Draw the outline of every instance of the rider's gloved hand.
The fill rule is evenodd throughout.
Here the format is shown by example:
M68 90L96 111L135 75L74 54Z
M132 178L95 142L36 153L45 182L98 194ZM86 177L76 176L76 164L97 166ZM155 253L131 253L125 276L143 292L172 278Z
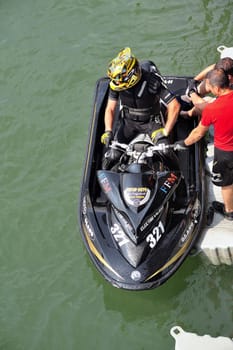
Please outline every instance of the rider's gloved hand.
M109 147L110 142L113 140L113 135L112 131L109 131L107 130L102 134L101 139L101 144L102 142L105 146L106 144L106 147Z
M200 82L200 81L193 79L189 82L188 87L186 91L186 96L187 94L190 98L191 93L196 92L194 93L198 94L198 86Z
M168 135L165 129L163 128L159 128L161 129L154 130L151 135L152 142L155 144L161 139L164 138L166 138Z
M186 145L184 141L185 140L178 140L180 141L176 141L174 144L174 150L179 150L177 151L182 150L187 150L189 146Z

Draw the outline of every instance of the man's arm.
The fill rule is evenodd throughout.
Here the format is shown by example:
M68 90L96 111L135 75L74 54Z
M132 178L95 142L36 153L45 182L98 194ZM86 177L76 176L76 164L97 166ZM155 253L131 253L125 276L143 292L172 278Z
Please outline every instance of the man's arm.
M115 111L118 101L116 100L108 99L107 105L105 111L105 115L104 119L105 123L105 131L112 131L114 118Z
M193 144L198 141L205 135L209 128L201 124L201 120L200 122L196 128L192 130L190 134L188 136L184 141L185 145L188 146L192 145Z
M167 134L168 136L169 134L173 128L176 122L180 109L180 105L176 98L175 98L167 104L167 119L164 128Z
M200 80L203 80L208 72L213 69L214 69L215 65L216 64L213 64L209 66L204 69L193 78L198 81Z
M190 94L191 102L192 100L193 105L201 104L201 103L205 102L205 100L195 92L192 91Z

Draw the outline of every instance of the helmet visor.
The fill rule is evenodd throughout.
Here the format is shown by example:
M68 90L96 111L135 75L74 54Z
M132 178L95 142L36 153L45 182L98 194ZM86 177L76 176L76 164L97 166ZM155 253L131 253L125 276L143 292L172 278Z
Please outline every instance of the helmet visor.
M123 68L121 73L117 74L113 79L114 83L117 85L124 83L125 83L130 80L133 75L135 74L136 70L135 68L131 69L131 71L129 72L127 72L127 68Z

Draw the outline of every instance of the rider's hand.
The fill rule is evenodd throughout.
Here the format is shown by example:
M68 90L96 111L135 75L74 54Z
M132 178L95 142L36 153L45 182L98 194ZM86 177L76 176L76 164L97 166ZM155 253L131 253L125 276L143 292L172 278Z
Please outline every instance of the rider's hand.
M161 139L167 137L168 135L165 129L163 128L159 128L161 129L154 130L151 135L152 142L155 144Z
M194 93L198 94L198 90L197 88L200 82L194 79L193 79L189 82L188 87L186 91L186 96L187 94L190 98L191 93L192 93L196 92Z
M105 146L106 144L106 147L109 147L110 142L113 140L113 135L112 131L106 131L102 134L101 139L101 144L102 142Z
M184 140L179 140L181 141L176 141L174 144L174 150L187 150L188 148L189 147L185 144Z

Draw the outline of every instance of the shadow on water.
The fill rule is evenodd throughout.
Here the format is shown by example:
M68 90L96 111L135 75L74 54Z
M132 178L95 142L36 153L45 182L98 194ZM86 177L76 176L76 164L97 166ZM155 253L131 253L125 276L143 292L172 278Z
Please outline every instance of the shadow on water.
M185 290L188 288L188 276L199 267L190 267L190 264L184 264L177 273L161 286L151 290L145 291L134 291L136 292L121 290L117 290L104 283L103 287L104 297L104 302L107 310L114 310L120 312L126 321L131 321L136 319L156 317L156 314L166 312L171 305L171 309L176 302L177 297Z
M166 334L172 326L179 324L187 330L191 330L200 334L211 334L215 336L221 335L232 336L232 326L233 322L232 307L232 278L227 277L232 274L232 267L223 265L221 266L213 266L200 255L195 257L189 257L175 274L163 285L153 290L133 292L114 288L100 276L96 270L93 274L94 281L98 286L102 284L103 298L106 311L110 311L114 313L120 314L125 323L138 322L153 321L157 328L163 329ZM213 329L215 329L216 335L213 334Z

